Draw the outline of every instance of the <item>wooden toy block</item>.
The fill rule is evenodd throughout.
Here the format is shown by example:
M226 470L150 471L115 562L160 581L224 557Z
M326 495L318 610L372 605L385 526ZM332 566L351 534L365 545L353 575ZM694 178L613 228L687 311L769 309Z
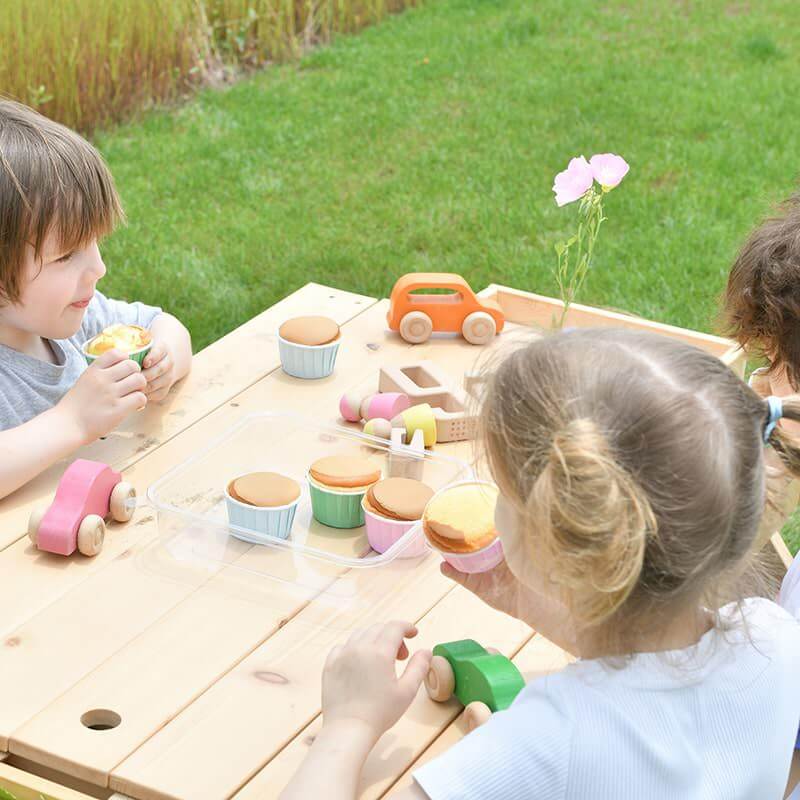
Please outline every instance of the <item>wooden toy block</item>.
M505 317L498 303L477 296L463 277L453 273L412 273L399 278L391 292L387 323L390 329L398 331L403 339L413 345L427 341L433 331L460 333L470 344L485 345L504 328Z
M425 682L427 692L432 699L438 702L444 702L454 695L465 707L465 716L468 729L472 730L487 721L493 712L508 708L524 686L524 679L516 666L507 658L495 650L484 648L473 640L468 639L436 645L433 649L433 657Z
M448 375L433 361L422 361L403 367L382 367L379 376L379 392L399 392L408 395L412 408L418 404L427 403L431 406L436 422L436 441L441 443L466 440L474 438L477 426L477 417L467 412L468 397L464 390L451 385Z
M110 515L117 522L127 522L134 515L136 494L133 486L122 480L122 476L107 465L100 462L78 459L69 466L59 481L54 500L49 507L34 510L29 518L28 535L39 550L69 556L77 549L84 555L94 556L102 549L105 533L105 518Z
M422 480L424 468L424 454L425 450L422 430L416 430L409 444L404 443L405 433L402 428L393 428L391 432L391 445L388 457L387 477L402 477Z

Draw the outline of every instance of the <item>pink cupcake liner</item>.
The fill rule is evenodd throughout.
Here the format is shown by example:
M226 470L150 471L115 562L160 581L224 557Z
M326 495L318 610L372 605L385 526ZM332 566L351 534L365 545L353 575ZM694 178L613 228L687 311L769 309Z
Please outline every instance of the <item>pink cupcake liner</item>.
M461 572L469 574L485 572L500 564L504 559L502 544L499 538L491 544L481 550L465 554L447 553L437 550L445 561Z
M362 501L362 506L364 514L367 538L372 549L379 553L383 553L420 523L417 521L402 521L390 520L372 513ZM411 542L397 554L397 558L412 558L424 555L429 550L424 537L419 530L415 541Z

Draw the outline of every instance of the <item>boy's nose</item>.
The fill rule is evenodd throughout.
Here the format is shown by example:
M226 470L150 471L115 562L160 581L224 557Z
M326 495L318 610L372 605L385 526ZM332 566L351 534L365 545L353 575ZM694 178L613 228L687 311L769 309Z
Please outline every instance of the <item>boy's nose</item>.
M99 250L96 243L93 246L89 265L92 273L96 275L96 280L101 279L106 273L106 268Z

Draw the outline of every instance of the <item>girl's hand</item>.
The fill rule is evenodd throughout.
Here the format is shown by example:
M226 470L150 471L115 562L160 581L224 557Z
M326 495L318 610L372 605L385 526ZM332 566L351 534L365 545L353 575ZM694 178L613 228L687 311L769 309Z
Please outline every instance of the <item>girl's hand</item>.
M401 717L414 698L429 668L431 653L427 650L420 650L414 653L400 677L396 673L394 661L407 659L409 653L403 639L415 637L418 629L409 622L394 621L387 624L380 623L354 633L345 645L335 647L328 656L322 678L322 699L323 727L349 725L362 730L371 741L370 746Z
M457 570L448 563L443 561L440 566L440 570L443 575L466 588L491 607L504 613L523 619L520 615L520 593L521 586L504 561L492 569L481 573L466 574Z
M460 572L445 562L440 565L441 573L475 594L489 606L524 622L564 650L574 655L579 655L576 632L568 609L556 592L557 587L551 584L552 592L538 591L521 583L503 560L497 567L482 573L466 574Z
M174 359L165 340L155 340L143 361L143 375L147 381L147 385L144 391L148 398L149 402L158 402L164 399L177 379L175 372Z

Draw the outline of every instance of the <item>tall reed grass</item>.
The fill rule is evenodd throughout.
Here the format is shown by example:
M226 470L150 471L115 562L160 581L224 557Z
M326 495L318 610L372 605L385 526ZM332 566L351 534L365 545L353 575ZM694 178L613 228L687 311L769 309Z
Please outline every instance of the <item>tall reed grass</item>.
M42 112L84 132L116 122L149 105L175 99L197 86L227 78L242 69L295 58L310 46L328 40L333 33L354 31L420 0L3 0L0 16L0 93L38 107Z

